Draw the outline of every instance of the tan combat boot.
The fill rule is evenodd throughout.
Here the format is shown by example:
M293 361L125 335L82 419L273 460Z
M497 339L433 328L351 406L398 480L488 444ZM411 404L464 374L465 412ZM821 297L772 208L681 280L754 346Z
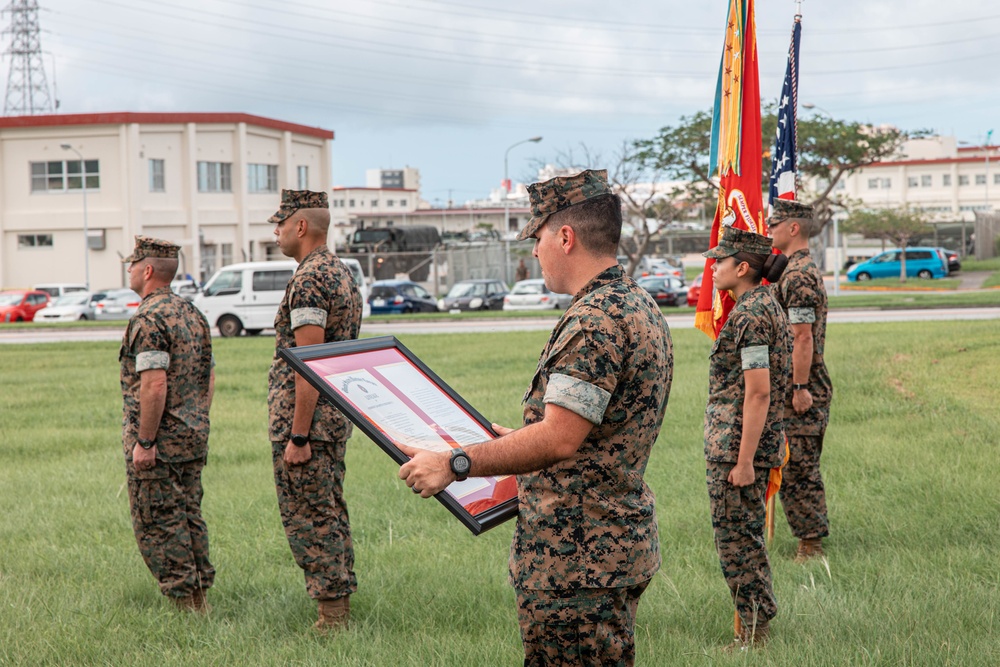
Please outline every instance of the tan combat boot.
M800 539L796 555L793 562L797 564L801 564L813 558L821 558L825 556L822 546L822 538L815 538L813 539Z
M206 614L212 609L206 600L205 589L197 588L190 595L179 597L170 597L171 600L178 610L186 612L192 612L200 614Z
M339 631L347 628L349 622L350 608L349 595L331 600L318 600L318 619L313 628L320 631Z

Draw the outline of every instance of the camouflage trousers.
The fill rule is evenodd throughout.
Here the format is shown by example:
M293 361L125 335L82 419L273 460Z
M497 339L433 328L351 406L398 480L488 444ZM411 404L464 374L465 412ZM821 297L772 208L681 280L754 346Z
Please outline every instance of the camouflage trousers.
M561 666L600 666L631 667L635 659L634 627L638 601L649 582L643 582L633 587L602 589L551 590L528 590L516 588L519 623L525 656L524 667Z
M358 587L353 569L354 555L347 508L343 496L343 482L345 470L346 439L338 442L311 441L312 458L303 465L288 465L282 460L286 442L272 442L273 468L281 520L295 561L304 572L307 592L311 598L321 600L335 599L354 593Z
M773 590L771 572L764 534L765 522L765 510L764 499L769 473L767 469L755 468L755 482L745 487L734 487L727 478L734 465L730 463L707 462L707 484L716 546L722 571L743 624L748 627L768 621L777 614L777 605Z
M158 460L152 469L137 471L130 460L126 461L126 466L131 519L139 550L146 565L157 580L162 594L172 597L185 597L198 588L208 589L214 583L215 571L209 559L209 543L206 525L201 515L202 489L201 476L206 460L202 460L169 463Z
M790 457L782 472L782 484L779 494L787 521L794 536L800 539L810 539L823 538L829 536L829 524L825 496L825 489L820 470L820 460L823 444L823 434L817 436L789 435Z

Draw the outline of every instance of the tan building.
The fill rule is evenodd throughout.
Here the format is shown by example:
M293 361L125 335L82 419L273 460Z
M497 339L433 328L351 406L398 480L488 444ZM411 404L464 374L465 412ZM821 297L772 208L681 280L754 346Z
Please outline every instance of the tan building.
M330 198L331 220L330 242L336 247L343 245L356 227L355 218L371 216L386 216L390 218L400 217L417 210L419 202L419 191L415 189L372 187L338 187L333 188Z
M240 113L120 113L0 117L0 286L21 287L44 282L84 282L89 262L89 284L95 289L125 285L121 259L132 250L134 235L147 234L181 244L181 271L203 281L219 267L232 262L279 258L273 243L273 226L265 222L278 206L281 188L326 190L331 182L333 131ZM89 248L85 253L84 226L88 228Z

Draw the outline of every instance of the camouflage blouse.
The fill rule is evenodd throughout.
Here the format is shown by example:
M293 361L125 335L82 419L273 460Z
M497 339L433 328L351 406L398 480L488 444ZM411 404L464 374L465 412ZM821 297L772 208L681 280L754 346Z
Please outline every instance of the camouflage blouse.
M276 349L268 377L269 437L272 442L282 442L290 439L295 401L295 372L278 354L279 349L296 347L294 330L305 325L317 325L324 328L324 342L330 342L357 339L360 327L362 307L360 294L348 269L324 244L310 253L300 263L288 284L275 319ZM331 442L346 438L349 434L349 424L344 416L321 396L317 404L309 436L311 440Z
M578 293L550 336L524 400L524 424L542 421L545 403L554 403L575 412L595 425L574 456L540 471L518 476L519 514L510 556L510 581L516 588L528 589L611 588L629 586L650 579L659 567L660 557L654 498L643 477L652 447L660 429L672 379L672 342L661 312L649 296L618 266L603 271Z
M789 264L774 288L774 294L787 313L790 324L805 323L811 324L813 339L813 356L807 385L813 398L812 408L801 415L796 414L792 408L792 391L788 392L786 407L786 432L796 435L819 435L824 433L829 417L829 409L833 392L832 383L824 361L825 334L828 306L822 275L810 256L808 250L803 249L790 254Z
M768 368L770 379L770 402L765 424L754 460L754 466L770 468L780 465L783 457L785 397L790 380L791 340L787 318L768 286L759 286L744 293L734 306L711 351L709 377L709 394L705 417L704 442L706 461L735 463L738 457L743 429L743 406L745 395L744 370Z
M209 434L209 381L213 361L210 328L203 314L188 301L174 294L169 287L163 287L152 292L145 297L128 323L120 349L121 381L124 402L123 417L123 447L127 459L131 459L132 449L138 439L140 411L140 374L146 370L161 369L166 370L167 390L166 403L155 441L158 459L169 462L196 460L206 457Z

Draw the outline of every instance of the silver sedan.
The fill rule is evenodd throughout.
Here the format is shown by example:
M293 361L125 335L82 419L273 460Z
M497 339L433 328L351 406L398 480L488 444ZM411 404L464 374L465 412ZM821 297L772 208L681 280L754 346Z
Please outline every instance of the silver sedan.
M504 297L503 310L561 310L569 306L572 301L572 295L553 293L545 285L543 279L530 279L517 282L513 287L510 293Z

